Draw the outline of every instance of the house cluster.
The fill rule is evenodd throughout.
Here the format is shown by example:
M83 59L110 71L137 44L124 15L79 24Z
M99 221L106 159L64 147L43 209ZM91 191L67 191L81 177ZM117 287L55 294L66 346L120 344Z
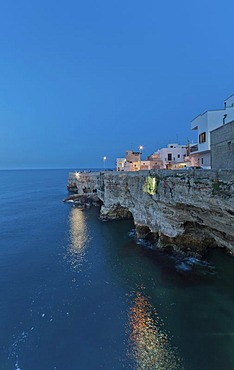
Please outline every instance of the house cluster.
M182 169L192 167L201 167L205 169L234 169L234 94L225 100L223 109L213 110L209 110L197 116L191 123L191 129L197 131L197 144L192 144L188 143L184 145L180 145L176 143L168 144L166 148L160 149L148 156L146 160L142 160L142 146L139 147L140 150L135 152L130 150L126 150L126 157L122 158L117 158L116 163L116 167L117 171L134 171L156 169Z
M128 150L125 158L117 158L117 171L134 171L156 169L179 169L187 167L192 165L190 153L191 149L191 145L179 145L175 143L169 145L165 148L160 149L149 156L148 156L146 160L142 160L141 157L142 154L141 151L135 152Z

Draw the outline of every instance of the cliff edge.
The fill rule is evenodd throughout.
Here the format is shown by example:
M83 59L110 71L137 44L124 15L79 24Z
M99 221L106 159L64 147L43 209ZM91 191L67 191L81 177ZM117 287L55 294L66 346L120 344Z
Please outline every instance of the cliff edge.
M156 171L122 172L109 172L73 173L69 174L68 189L74 191L78 197L85 194L99 199L103 202L100 213L100 218L108 220L133 217L138 237L148 237L160 247L168 247L201 254L205 253L208 247L223 247L230 253L234 255L234 171L186 170L174 171L164 170Z

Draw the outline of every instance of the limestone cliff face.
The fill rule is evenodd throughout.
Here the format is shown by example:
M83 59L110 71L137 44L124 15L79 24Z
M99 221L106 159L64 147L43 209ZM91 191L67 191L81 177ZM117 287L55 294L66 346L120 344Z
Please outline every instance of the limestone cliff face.
M98 184L99 184L100 172L73 172L69 174L68 183L68 187L67 185L68 190L76 193L81 195L86 194L92 193L96 193Z
M86 174L77 179L77 185L78 193L82 193L83 189L88 188L91 192L95 191L103 203L100 215L103 219L115 219L132 215L139 236L153 236L158 245L166 246L188 250L205 251L207 246L216 246L225 247L234 255L234 171L225 171L219 172L200 170L167 171L161 170L153 172L144 171L131 173L102 172L90 175Z

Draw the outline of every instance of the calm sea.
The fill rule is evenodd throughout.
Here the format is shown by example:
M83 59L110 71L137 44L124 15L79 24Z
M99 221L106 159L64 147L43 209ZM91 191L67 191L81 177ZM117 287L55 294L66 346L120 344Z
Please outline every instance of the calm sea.
M99 208L91 208L83 211L61 201L67 196L66 190L68 170L27 171L0 171L0 284L1 294L0 317L0 370L86 370L151 369L170 370L174 369L197 370L234 370L234 316L233 312L234 284L234 260L219 250L213 250L206 260L200 261L193 258L184 258L155 251L142 241L136 241L134 235L134 224L130 221L101 222L98 217Z

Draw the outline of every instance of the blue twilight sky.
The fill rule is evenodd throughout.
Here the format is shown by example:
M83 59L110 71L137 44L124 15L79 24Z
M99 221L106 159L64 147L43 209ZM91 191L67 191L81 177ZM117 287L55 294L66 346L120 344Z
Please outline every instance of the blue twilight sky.
M0 12L0 168L60 168L102 167L102 156L107 155L107 166L114 166L115 158L124 156L127 149L137 150L140 144L144 145L144 156L171 142L186 143L188 139L196 141L196 134L190 130L190 121L200 113L208 109L222 108L224 99L234 93L233 1L198 0L194 1L170 0L166 1L148 0L142 1L134 0L70 0L64 1L56 0L9 0L1 3Z

